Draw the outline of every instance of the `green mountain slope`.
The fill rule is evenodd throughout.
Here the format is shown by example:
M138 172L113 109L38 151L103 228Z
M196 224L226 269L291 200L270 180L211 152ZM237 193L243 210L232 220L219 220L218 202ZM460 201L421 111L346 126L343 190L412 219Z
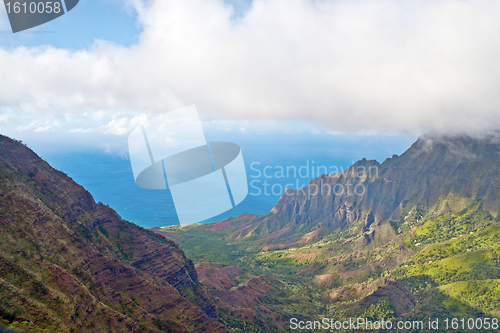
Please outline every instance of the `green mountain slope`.
M96 203L88 192L63 173L53 169L28 148L4 136L0 136L0 325L37 332L188 332L205 330L216 332L228 331L217 321L218 309L199 282L194 265L177 245L161 236L123 220L109 207Z
M500 164L499 144L493 134L480 140L465 136L444 137L428 136L421 137L402 156L394 156L380 164L375 161L360 160L343 173L332 175L322 175L314 180L304 189L287 191L269 214L262 216L254 216L247 219L231 237L236 240L247 237L261 240L266 244L292 245L297 242L302 243L317 239L344 225L362 224L365 229L391 221L396 232L408 214L417 215L434 209L441 211L451 204L453 209L462 208L470 202L475 202L484 210L496 217L500 210L500 175L498 168Z
M295 317L304 320L320 320L325 317L338 319L363 316L374 319L427 321L429 317L438 318L498 317L498 281L500 272L499 252L500 166L500 141L496 132L477 138L466 136L423 136L400 156L394 156L380 164L375 161L361 160L344 172L334 175L322 175L314 180L304 189L287 191L269 214L257 216L246 214L209 225L166 228L157 231L176 241L193 261L211 295L217 299L225 323L234 332L291 331L290 320ZM356 188L365 190L359 193L314 191L319 188ZM260 295L258 286L263 283L273 287ZM253 304L236 301L235 289L240 298L252 299ZM216 283L216 276L228 279L226 284ZM248 310L253 310L252 316L244 316Z

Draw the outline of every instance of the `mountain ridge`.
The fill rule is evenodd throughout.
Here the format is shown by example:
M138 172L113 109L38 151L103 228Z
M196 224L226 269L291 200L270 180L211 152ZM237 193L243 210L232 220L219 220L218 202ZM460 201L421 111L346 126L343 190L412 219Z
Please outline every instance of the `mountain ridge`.
M4 136L0 136L0 226L3 232L0 236L0 314L3 324L25 330L37 329L42 331L81 332L100 330L127 331L180 332L206 330L217 332L228 332L217 320L218 310L213 300L207 296L205 287L200 284L193 264L175 243L161 236L121 219L115 211L101 203L95 203L90 193L63 173L52 168L27 147Z
M312 180L305 188L287 191L267 215L244 214L211 224L158 228L154 230L176 241L192 260L210 294L218 299L222 322L236 332L282 332L292 330L292 321L311 322L323 318L346 320L350 318L367 318L373 321L381 320L427 322L428 318L500 318L497 307L500 291L497 284L500 279L500 221L498 217L500 198L500 137L497 131L477 137L466 135L427 135L420 138L401 156L395 155L381 163L362 159L341 173L320 176ZM325 184L330 188L346 191L314 193ZM258 292L263 284L271 286L264 295ZM358 193L348 192L358 186ZM225 283L216 283L216 278Z
M295 234L300 225L310 225L300 237L291 237L289 245L314 239L346 224L364 222L364 229L368 230L372 224L376 226L386 222L399 220L403 212L413 209L431 209L447 196L450 200L460 200L466 198L478 202L480 206L496 217L500 211L500 177L496 169L491 170L487 165L500 165L499 153L488 155L488 152L500 150L499 132L494 132L480 140L466 135L446 136L429 135L420 137L411 147L400 156L394 155L380 164L376 161L363 159L358 161L343 172L335 174L324 174L314 179L304 188L295 190L287 189L270 212L265 215L244 215L245 220L238 231L229 237L234 240L246 238L261 238L265 243ZM363 195L356 195L353 189L357 186L364 189ZM336 187L345 190L341 195L333 195ZM474 151L481 151L480 156L475 156ZM477 180L476 174L481 174L482 178ZM228 220L241 220L240 216ZM349 185L352 192L348 195Z

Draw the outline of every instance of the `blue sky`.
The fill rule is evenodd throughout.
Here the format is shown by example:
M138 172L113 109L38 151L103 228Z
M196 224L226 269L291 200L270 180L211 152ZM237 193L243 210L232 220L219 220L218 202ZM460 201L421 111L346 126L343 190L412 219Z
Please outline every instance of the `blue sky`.
M12 48L20 46L30 47L48 45L59 48L78 49L86 49L92 47L96 39L111 41L119 45L130 46L137 43L140 32L140 27L136 22L136 16L132 8L127 7L123 1L115 0L81 0L75 9L53 21L20 33L12 34L9 28L2 26L0 37L0 45L5 48ZM7 21L6 10L0 10L1 21Z
M59 48L74 49L87 49L93 46L96 39L108 41L128 47L138 43L138 38L142 29L137 20L137 14L133 8L124 1L120 0L80 0L75 10L71 12L45 24L17 34L12 34L10 29L3 25L0 34L0 45L4 48L11 48L21 46L30 47L48 45ZM234 7L235 18L241 17L251 4L250 0L225 0ZM0 13L0 23L8 20L6 11L2 9Z
M490 0L444 0L440 1L360 0L256 0L252 2L240 0L82 0L74 10L53 21L25 32L11 34L5 10L0 9L0 132L24 140L35 148L48 152L52 150L91 149L123 153L125 138L134 127L157 114L195 103L208 129L220 136L283 136L290 135L331 139L347 137L394 142L393 148L377 150L376 157L393 151L401 154L400 142L410 142L426 131L481 131L500 126L498 87L500 83L500 70L497 64L500 53L500 2Z

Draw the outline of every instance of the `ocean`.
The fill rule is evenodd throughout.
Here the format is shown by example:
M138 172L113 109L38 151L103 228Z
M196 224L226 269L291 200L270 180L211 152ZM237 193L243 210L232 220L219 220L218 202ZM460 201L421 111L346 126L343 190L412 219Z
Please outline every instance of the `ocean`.
M394 154L400 154L409 147L415 138L404 136L352 137L302 135L298 136L265 136L253 138L238 137L234 142L240 145L246 169L249 188L249 194L240 204L224 213L201 222L206 223L218 221L244 213L257 214L266 214L273 208L287 186L295 189L304 187L314 178L325 172L332 173L344 170L360 158L375 159L381 162ZM105 153L101 151L78 151L46 154L42 157L57 169L62 171L89 191L97 202L108 204L123 218L145 228L169 226L179 224L172 198L168 190L148 190L138 187L135 183L130 162L126 150L119 153Z

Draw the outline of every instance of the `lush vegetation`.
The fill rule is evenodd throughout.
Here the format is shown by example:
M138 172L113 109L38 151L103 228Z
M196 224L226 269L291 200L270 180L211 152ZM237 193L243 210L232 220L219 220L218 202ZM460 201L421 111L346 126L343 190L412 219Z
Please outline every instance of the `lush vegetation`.
M500 288L500 228L498 220L483 210L470 206L459 211L430 212L414 209L404 212L402 221L391 221L380 227L397 228L393 239L380 245L367 247L360 225L356 224L337 230L315 242L301 246L261 250L261 244L254 240L226 241L238 229L238 221L233 221L231 226L215 231L206 230L211 225L198 225L164 228L170 238L176 241L190 258L196 263L219 263L223 266L239 266L243 271L236 287L248 286L249 276L269 275L276 278L275 287L280 292L270 292L258 298L258 303L275 313L281 315L286 329L288 320L292 317L307 320L326 317L339 319L360 316L373 319L404 319L427 321L429 316L444 318L463 317L499 316ZM220 319L235 332L249 332L272 331L277 329L268 318L266 325L259 325L257 321L266 321L266 313L260 313L260 317L252 322L244 318L236 311L222 310Z

